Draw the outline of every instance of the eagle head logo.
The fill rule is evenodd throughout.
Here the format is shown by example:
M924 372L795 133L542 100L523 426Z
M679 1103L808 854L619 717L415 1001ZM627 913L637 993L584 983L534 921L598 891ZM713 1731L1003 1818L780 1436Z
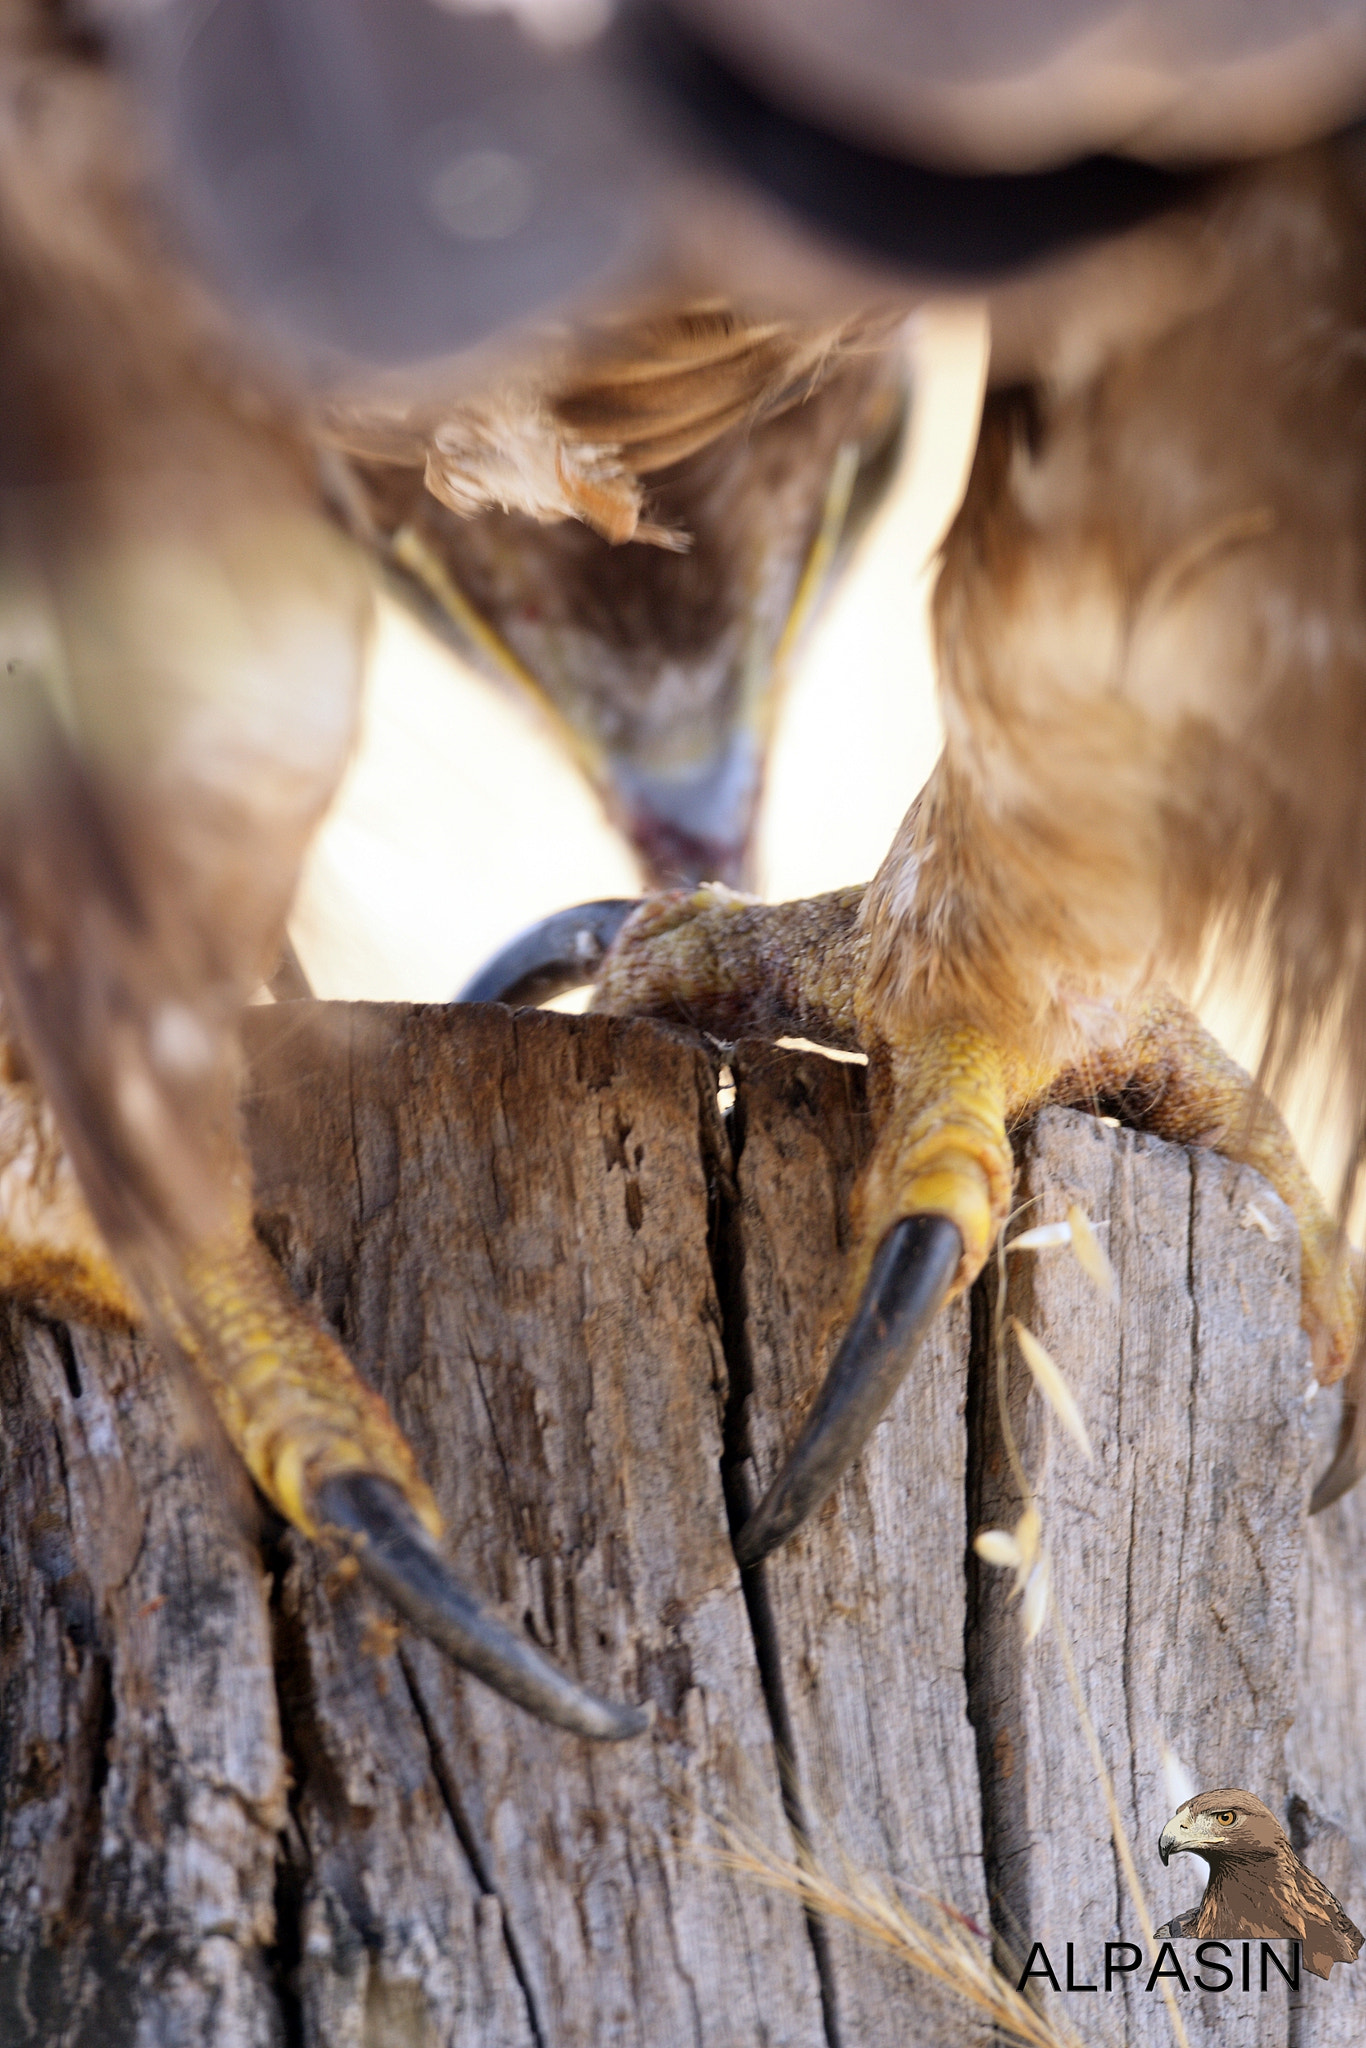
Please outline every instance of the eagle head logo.
M1157 1845L1164 1867L1174 1853L1189 1852L1207 1859L1210 1875L1200 1904L1158 1929L1159 1938L1201 1940L1298 1939L1306 1969L1326 1979L1336 1961L1355 1962L1364 1937L1326 1886L1302 1863L1273 1812L1250 1792L1232 1787L1201 1792L1184 1803L1164 1826Z

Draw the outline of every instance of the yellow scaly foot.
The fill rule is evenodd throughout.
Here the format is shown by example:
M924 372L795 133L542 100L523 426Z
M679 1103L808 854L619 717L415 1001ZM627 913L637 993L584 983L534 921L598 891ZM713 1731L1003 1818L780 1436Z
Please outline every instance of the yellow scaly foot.
M349 1545L367 1575L406 1617L464 1667L546 1720L594 1739L619 1739L643 1731L648 1714L603 1700L565 1675L530 1642L485 1610L456 1580L440 1554L441 1518L411 1450L381 1398L363 1382L341 1348L303 1312L254 1235L248 1203L240 1199L223 1234L189 1247L180 1260L177 1288L149 1302L154 1318L185 1353L260 1490L287 1520L311 1538L330 1535ZM0 1027L0 1288L51 1317L128 1328L143 1320L140 1306L108 1252L86 1204L48 1106Z
M939 1015L889 1041L865 1000L866 939L859 918L862 891L768 907L715 888L650 899L623 924L598 973L596 1007L687 1022L723 1035L793 1035L868 1053L871 1104L880 1132L855 1194L847 1335L788 1462L739 1538L740 1561L751 1565L784 1540L817 1505L852 1461L896 1389L921 1330L943 1302L972 1283L1008 1214L1013 1167L1008 1132L1047 1103L1118 1111L1126 1121L1176 1142L1207 1145L1262 1172L1294 1214L1302 1249L1302 1318L1323 1383L1342 1377L1357 1352L1362 1316L1362 1261L1342 1241L1277 1111L1183 1004L1164 989L1086 1006L1087 1026L1068 1058L994 1040L976 1026ZM1319 1488L1318 1506L1355 1476L1361 1462L1348 1444Z

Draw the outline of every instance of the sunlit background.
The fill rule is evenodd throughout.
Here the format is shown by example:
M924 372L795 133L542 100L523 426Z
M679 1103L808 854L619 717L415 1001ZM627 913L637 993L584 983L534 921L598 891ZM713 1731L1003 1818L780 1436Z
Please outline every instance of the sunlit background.
M446 1000L508 939L547 913L589 899L639 893L636 860L529 701L467 668L394 601L381 604L362 740L338 801L313 849L291 926L295 947L316 994L347 999ZM960 499L975 442L988 355L986 310L976 301L943 301L922 308L905 331L915 392L911 421L897 475L857 554L795 655L771 759L759 834L760 892L771 901L812 894L870 878L942 743L928 628L935 551ZM1300 1076L1284 1102L1308 1163L1325 1192L1335 1199L1347 1130L1319 1064ZM1203 991L1201 1008L1214 1030L1244 1063L1256 1064L1260 1025L1254 996L1225 986Z

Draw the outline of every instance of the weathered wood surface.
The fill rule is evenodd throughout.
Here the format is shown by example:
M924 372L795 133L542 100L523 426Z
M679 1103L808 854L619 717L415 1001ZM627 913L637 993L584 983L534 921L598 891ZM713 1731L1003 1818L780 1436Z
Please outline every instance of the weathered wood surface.
M1045 1344L1075 1391L1096 1450L1092 1466L1029 1396L1021 1371L1011 1370L1009 1408L1026 1469L1033 1477L1081 1689L1110 1763L1120 1808L1159 1925L1198 1901L1203 1879L1180 1857L1164 1872L1153 1850L1173 1806L1163 1755L1173 1751L1200 1787L1242 1785L1282 1810L1288 1793L1286 1744L1296 1713L1296 1631L1304 1514L1316 1453L1303 1398L1311 1364L1297 1321L1298 1253L1287 1216L1257 1177L1210 1154L1177 1148L1076 1115L1046 1112L1025 1149L1020 1189L1030 1222L1057 1220L1074 1200L1108 1230L1120 1290L1114 1303L1097 1294L1073 1259L1019 1259L1008 1306ZM1003 1917L1056 1951L1099 1962L1106 1942L1140 1938L1094 1774L1078 1759L1077 1726L1054 1628L1027 1647L1005 1612L1002 1575L973 1570L973 1677L993 1709L979 1722L984 1788ZM975 1410L975 1522L1009 1523L1019 1511L990 1388ZM1286 2039L1284 1989L1255 2014L1213 1998L1181 2002L1190 2042ZM1123 2039L1138 2044L1170 2041L1170 2022L1160 1999L1129 1981L1124 1992ZM1345 1972L1338 1972L1332 2005L1343 2005ZM1277 1233L1269 1243L1253 1211Z
M982 2025L838 1927L811 1933L798 1910L717 1862L712 1818L734 1819L789 1853L796 1816L823 1862L934 1890L1020 1945L1075 1942L1078 1959L1137 1932L1051 1627L1026 1647L1006 1580L971 1558L970 1533L1018 1512L995 1404L989 1287L945 1318L874 1442L831 1504L744 1596L730 1551L726 1508L770 1476L835 1334L849 1190L869 1138L859 1069L757 1046L735 1052L736 1110L720 1118L715 1053L656 1027L542 1015L288 1005L254 1019L255 1087L248 1106L262 1229L296 1284L385 1391L425 1459L462 1573L596 1686L658 1705L648 1741L604 1752L543 1729L459 1676L246 1499L184 1392L148 1347L10 1317L0 1344L0 2043L193 2048L492 2048L985 2042ZM1286 1807L1307 1859L1366 1921L1366 1565L1355 1498L1305 1528L1305 1491L1333 1427L1329 1398L1306 1410L1293 1237L1268 1190L1234 1167L1056 1111L1021 1146L1030 1222L1081 1203L1105 1228L1122 1294L1106 1303L1065 1252L1012 1258L1009 1305L1050 1347L1078 1393L1097 1452L1093 1468L1045 1416L1010 1350L1008 1407L1038 1493L1059 1602L1156 1922L1194 1902L1190 1864L1159 1865L1165 1743L1201 1783L1237 1782ZM1330 2048L1366 2040L1366 1996L1345 1969L1301 1998L1180 2000L1190 2040ZM1135 2044L1170 2038L1159 1997L1136 1992L1062 2001L1085 2040Z

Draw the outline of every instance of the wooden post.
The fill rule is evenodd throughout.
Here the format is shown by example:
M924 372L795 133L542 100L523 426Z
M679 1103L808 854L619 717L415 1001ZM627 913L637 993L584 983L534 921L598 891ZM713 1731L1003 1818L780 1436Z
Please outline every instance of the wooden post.
M715 1051L654 1026L532 1013L291 1004L253 1014L248 1118L262 1231L294 1283L385 1393L421 1453L465 1579L596 1687L657 1703L650 1739L599 1751L530 1722L394 1627L371 1596L253 1505L188 1387L146 1346L10 1315L0 1335L0 2044L74 2048L694 2048L905 2048L987 2043L985 2023L894 1961L725 1864L715 1823L734 1823L791 1857L795 1824L824 1868L932 1890L1018 1949L1139 1938L1052 1621L1027 1645L1007 1575L978 1564L970 1535L1019 1516L995 1388L993 1281L946 1315L870 1448L829 1505L745 1594L730 1552L727 1509L770 1476L837 1335L849 1189L869 1140L859 1068L757 1045L733 1052L734 1110L720 1114ZM1196 1901L1194 1873L1157 1862L1167 1748L1204 1784L1242 1783L1287 1813L1306 1856L1360 1922L1366 1818L1366 1556L1354 1497L1305 1529L1306 1490L1333 1430L1329 1397L1306 1410L1294 1239L1276 1199L1247 1172L1064 1112L1048 1112L1020 1147L1030 1223L1086 1208L1118 1268L1119 1302L1104 1301L1066 1251L1011 1258L1008 1305L1048 1346L1078 1396L1097 1455L1091 1466L1043 1410L1008 1343L1005 1406L1037 1493L1060 1613L1156 1922ZM1346 1968L1299 2000L1181 2001L1190 2040L1330 2048L1366 2040L1366 1996ZM1064 1999L1083 2041L1170 2039L1158 1996Z

